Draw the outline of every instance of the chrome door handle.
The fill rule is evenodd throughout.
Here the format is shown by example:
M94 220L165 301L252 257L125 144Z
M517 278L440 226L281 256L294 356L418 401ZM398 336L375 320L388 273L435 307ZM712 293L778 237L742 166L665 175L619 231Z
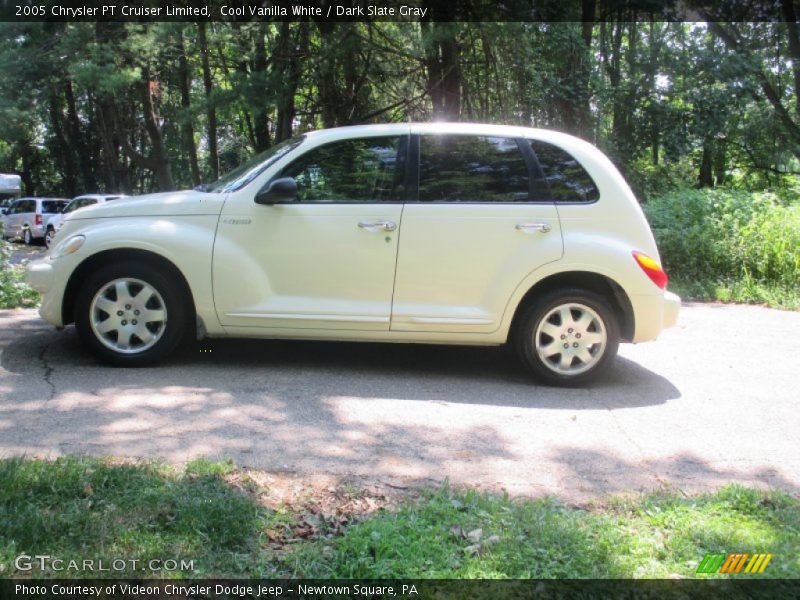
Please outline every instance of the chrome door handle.
M525 232L529 232L538 231L541 233L545 233L549 232L553 228L547 223L520 223L516 225L516 229Z
M371 232L386 231L388 232L396 230L397 225L394 221L386 220L387 221L365 222L363 221L358 223L358 227L366 230Z

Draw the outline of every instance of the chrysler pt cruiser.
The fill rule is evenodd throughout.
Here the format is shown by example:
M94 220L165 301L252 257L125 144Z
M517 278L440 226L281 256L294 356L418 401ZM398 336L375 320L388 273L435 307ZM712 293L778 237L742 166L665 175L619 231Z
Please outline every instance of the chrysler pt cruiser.
M47 258L28 266L28 282L43 294L40 315L58 328L74 322L81 341L105 361L120 366L142 366L164 359L190 332L201 337L294 338L384 342L487 345L511 344L535 378L552 385L584 385L612 363L620 342L650 341L677 320L680 298L669 292L652 233L631 190L613 164L591 144L558 132L509 126L440 123L354 126L312 132L280 143L214 183L188 191L154 194L82 209L67 216Z

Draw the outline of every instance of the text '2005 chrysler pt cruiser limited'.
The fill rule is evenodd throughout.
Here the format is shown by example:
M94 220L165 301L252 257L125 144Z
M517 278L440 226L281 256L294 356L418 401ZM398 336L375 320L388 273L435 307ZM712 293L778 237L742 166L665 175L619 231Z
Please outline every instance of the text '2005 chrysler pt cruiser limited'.
M356 126L316 131L282 142L216 182L191 191L154 194L84 209L68 216L47 258L28 266L28 281L44 295L40 315L59 328L73 321L83 343L112 365L144 366L164 358L188 333L213 337L291 338L484 345L513 344L526 367L541 381L556 385L584 385L611 364L620 342L650 341L677 320L680 299L665 289L667 282L650 228L632 192L613 164L591 144L557 132L508 126L439 123Z

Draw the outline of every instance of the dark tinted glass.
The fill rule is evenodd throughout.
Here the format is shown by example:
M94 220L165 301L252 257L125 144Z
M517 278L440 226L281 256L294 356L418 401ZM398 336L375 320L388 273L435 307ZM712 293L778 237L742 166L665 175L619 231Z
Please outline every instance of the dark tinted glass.
M63 201L42 201L42 212L46 214L50 214L57 213L66 206L67 202Z
M422 135L420 142L419 197L421 201L443 202L484 202L491 201L502 202L525 201L529 199L529 175L526 163L514 138L455 135Z
M564 202L589 202L599 199L599 191L591 177L575 158L560 148L549 143L536 140L530 140L531 146L537 158L544 175L547 186L536 186L545 193L549 186L550 198L540 198Z
M24 213L36 213L36 200L29 200L22 203L20 210L17 212Z
M402 199L400 195L404 169L402 165L401 136L392 136L346 140L325 145L309 151L286 167L279 176L296 178L299 202L376 202Z

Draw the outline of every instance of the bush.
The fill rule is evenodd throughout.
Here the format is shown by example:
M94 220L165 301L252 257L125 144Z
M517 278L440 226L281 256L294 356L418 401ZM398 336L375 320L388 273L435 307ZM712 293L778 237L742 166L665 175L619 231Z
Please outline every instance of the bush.
M2 223L0 223L0 309L33 306L37 304L40 298L39 294L24 282L23 267L10 264L11 245L2 238Z
M738 290L730 299L764 301L763 294L749 294L756 297L736 297L760 287L796 294L800 277L800 206L784 204L775 194L768 192L748 192L728 189L700 190L683 189L652 197L644 208L653 229L665 267L673 279L698 285Z

